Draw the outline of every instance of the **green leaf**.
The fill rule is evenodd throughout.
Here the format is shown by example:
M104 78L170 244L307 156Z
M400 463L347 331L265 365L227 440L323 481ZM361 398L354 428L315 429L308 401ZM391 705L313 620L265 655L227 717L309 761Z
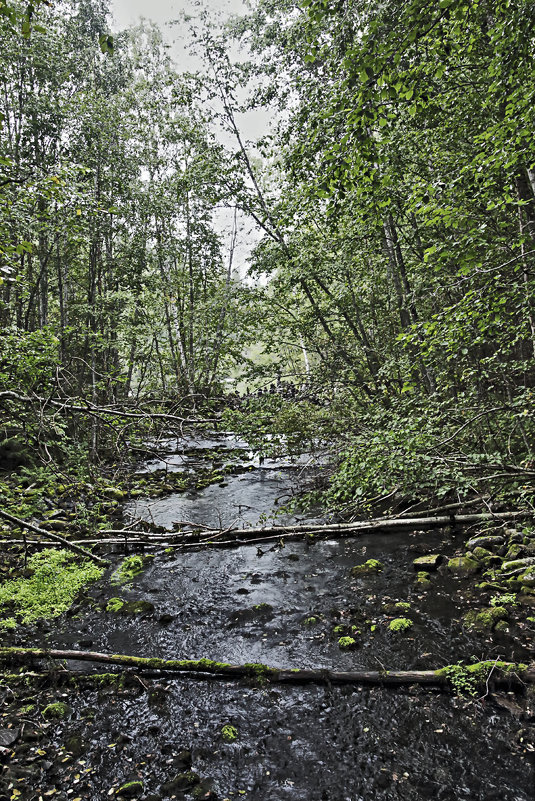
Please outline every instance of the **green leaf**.
M101 51L105 54L112 54L114 49L114 40L112 35L107 34L103 34L99 36L99 43Z

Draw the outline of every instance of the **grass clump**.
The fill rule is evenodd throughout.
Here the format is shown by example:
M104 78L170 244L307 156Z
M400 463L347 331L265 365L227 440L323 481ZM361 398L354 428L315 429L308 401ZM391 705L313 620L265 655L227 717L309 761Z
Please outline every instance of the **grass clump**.
M98 579L104 570L88 560L81 562L70 552L65 550L46 549L33 555L27 562L31 573L28 579L22 577L6 581L0 587L0 609L11 609L21 623L28 624L42 618L55 618L70 608L77 594L83 586ZM11 616L0 621L0 628L14 628L16 621L15 617Z

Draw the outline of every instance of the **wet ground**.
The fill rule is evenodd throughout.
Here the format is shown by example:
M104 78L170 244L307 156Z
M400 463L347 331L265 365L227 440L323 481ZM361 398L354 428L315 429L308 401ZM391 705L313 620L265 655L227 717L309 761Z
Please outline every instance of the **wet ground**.
M340 801L408 799L531 801L535 798L529 713L515 696L505 696L501 708L488 698L476 701L428 690L316 686L280 687L163 676L130 680L122 690L113 684L97 689L82 682L76 692L60 687L48 692L53 700L65 693L70 709L67 721L41 723L38 741L27 746L33 773L14 786L32 798L46 797L96 800L114 796L125 781L142 780L142 798L211 798L256 801ZM454 579L442 569L432 577L432 587L422 592L415 583L414 558L425 553L453 554L463 535L441 531L367 536L351 539L249 545L227 550L172 551L147 558L145 570L128 585L110 585L108 575L89 591L90 602L81 605L57 624L15 635L17 642L171 658L207 658L235 663L262 662L275 666L356 669L434 668L460 660L502 659L519 661L533 659L529 638L513 626L501 635L474 634L463 629L460 609L481 603L469 579ZM181 519L209 525L253 525L275 513L282 498L292 496L300 469L276 461L194 493L173 495L128 507L127 514L144 516L168 528ZM172 452L181 445L167 442L163 462L192 467L215 442L208 439L182 454ZM111 597L146 602L144 612L135 616L104 611ZM380 560L382 571L357 579L350 568L370 559ZM392 633L387 626L394 617L410 617L414 626L404 635ZM224 439L239 464L251 461L244 444ZM339 647L339 636L353 636L355 648L346 652ZM226 743L221 733L225 724L235 727L236 739ZM81 747L63 751L75 737ZM198 778L178 779L192 770Z

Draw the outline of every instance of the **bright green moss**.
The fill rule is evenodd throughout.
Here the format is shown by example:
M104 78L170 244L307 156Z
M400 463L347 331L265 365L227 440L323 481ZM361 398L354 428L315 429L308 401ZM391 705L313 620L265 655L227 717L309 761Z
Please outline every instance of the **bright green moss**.
M123 584L129 582L144 569L144 560L142 556L138 555L131 555L133 556L126 557L114 572L111 577L111 582L115 584Z
M70 714L70 708L67 704L60 702L56 702L48 705L42 710L42 714L44 718L59 719L63 719Z
M224 742L230 743L236 741L238 734L238 730L233 726L229 724L222 727L221 734Z
M344 625L339 624L333 628L333 632L335 635L338 634L343 634L346 628Z
M90 561L80 561L71 552L64 550L46 549L31 556L27 565L33 573L29 578L19 578L7 581L0 586L0 608L8 606L14 610L20 622L27 624L41 618L51 618L56 617L69 609L82 586L99 579L104 570ZM13 628L15 619L11 617L3 621L3 628Z
M494 606L488 609L478 610L470 610L464 617L464 622L466 626L483 632L492 630L498 622L507 618L508 614L506 609L502 606Z
M487 679L492 673L504 676L520 675L527 669L527 665L522 663L511 663L499 661L488 660L468 665L449 665L436 671L436 676L448 678L456 694L473 696L478 694L483 688Z
M413 626L413 622L407 618L395 618L390 622L389 626L389 630L393 632L402 633L408 631Z
M375 559L368 559L365 563L358 565L354 566L351 571L352 575L357 576L369 575L381 572L383 570L383 566L381 562Z
M339 637L338 644L341 649L350 649L356 645L356 641L353 637L347 636Z
M122 599L117 597L112 597L108 602L106 606L106 611L112 613L118 613L124 609L125 603Z

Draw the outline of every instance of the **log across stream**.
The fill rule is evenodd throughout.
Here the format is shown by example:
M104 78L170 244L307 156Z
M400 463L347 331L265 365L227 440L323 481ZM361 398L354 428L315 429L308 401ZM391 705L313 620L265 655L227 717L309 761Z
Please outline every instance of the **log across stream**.
M324 668L275 668L259 663L231 664L205 659L191 660L165 659L119 654L107 654L88 651L27 648L0 648L0 663L16 663L29 664L59 660L63 662L89 662L140 671L187 674L223 679L255 679L261 682L301 684L316 683L351 685L367 684L387 686L418 685L446 687L452 686L452 680L458 666L447 666L434 670L364 670L342 671ZM535 665L531 666L495 660L488 660L463 667L466 675L485 686L488 693L490 687L522 688L535 683Z

